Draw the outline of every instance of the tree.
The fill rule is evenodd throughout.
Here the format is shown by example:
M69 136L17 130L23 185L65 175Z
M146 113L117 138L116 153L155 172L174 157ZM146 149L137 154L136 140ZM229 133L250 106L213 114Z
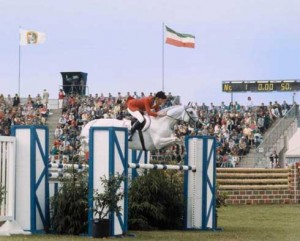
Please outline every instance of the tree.
M131 187L129 191L129 228L132 229L146 230L157 229L181 229L183 226L183 211L184 209L182 172L166 170L168 171L160 170L150 170L147 174L139 177L132 181Z
M0 207L5 197L6 191L5 190L5 186L1 186L3 187L0 187Z
M113 211L117 214L119 214L121 210L121 206L119 205L119 201L121 201L124 197L124 193L119 190L121 186L121 184L124 180L124 176L120 174L116 174L115 176L110 176L108 179L105 175L101 177L100 178L101 185L103 186L103 191L95 190L93 198L94 204L93 213L99 218L97 219L102 219L106 217L109 213Z
M69 234L76 235L87 232L88 212L88 184L87 171L79 172L73 168L66 171L66 176L59 179L61 186L58 192L51 200L51 205L53 212L52 223L52 227L55 232L62 234Z

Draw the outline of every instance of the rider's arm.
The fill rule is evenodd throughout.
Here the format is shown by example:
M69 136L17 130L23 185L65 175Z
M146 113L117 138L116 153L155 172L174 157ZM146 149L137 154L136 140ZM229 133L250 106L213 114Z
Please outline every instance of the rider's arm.
M157 113L158 112L153 112L151 109L151 100L147 98L145 98L144 101L145 109L148 115L156 117L158 116Z
M167 115L166 112L165 112L160 111L159 113L159 107L160 106L156 105L152 107L156 112L157 115L155 116L162 117L163 117Z

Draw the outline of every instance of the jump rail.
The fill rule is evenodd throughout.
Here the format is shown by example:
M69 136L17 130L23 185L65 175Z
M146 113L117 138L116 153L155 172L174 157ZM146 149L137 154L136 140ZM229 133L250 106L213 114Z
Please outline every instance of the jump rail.
M146 164L132 163L128 163L128 168L133 168L140 169L138 168L145 169L163 170L181 170L186 171L190 170L192 171L196 171L196 166L178 165L173 165L155 164Z

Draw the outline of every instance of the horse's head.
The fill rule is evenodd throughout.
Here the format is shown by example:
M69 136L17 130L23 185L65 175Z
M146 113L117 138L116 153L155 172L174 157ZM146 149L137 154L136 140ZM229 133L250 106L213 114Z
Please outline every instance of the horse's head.
M194 107L190 104L189 104L183 109L185 109L185 113L183 117L183 121L189 123L191 125L195 125L199 120L198 114L197 113Z
M166 111L168 117L170 117L170 118L178 121L182 121L190 124L191 125L195 125L199 120L198 114L197 113L194 107L190 104L189 104L186 106L178 105L169 107L160 111Z

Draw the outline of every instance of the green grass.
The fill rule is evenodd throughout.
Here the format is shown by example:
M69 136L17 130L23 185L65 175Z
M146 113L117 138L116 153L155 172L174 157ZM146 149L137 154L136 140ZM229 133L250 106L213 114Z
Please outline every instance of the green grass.
M160 231L142 232L132 231L128 232L135 235L135 237L127 237L122 240L134 240L138 241L143 240L155 241L159 240L164 241L196 241L200 240L211 241L281 241L300 241L300 205L258 205L256 206L232 206L222 207L218 212L219 216L218 225L223 228L223 231ZM23 241L27 240L56 241L60 240L67 241L81 241L94 240L88 237L49 235L32 235L28 236L0 237L0 241ZM107 240L116 240L116 238L104 239Z

